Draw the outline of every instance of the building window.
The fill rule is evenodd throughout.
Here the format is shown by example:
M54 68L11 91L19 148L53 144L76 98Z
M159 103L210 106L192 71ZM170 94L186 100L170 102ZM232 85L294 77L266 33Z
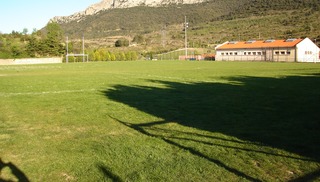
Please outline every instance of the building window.
M257 52L258 55L261 55L261 52Z
M236 53L235 51L234 55L238 55L237 51Z
M291 53L291 51L287 51L287 55L290 55Z
M228 54L233 55L233 53L231 52Z
M244 55L247 55L247 52L244 52Z
M281 51L280 53L281 55L285 55L285 51Z
M253 55L256 55L258 53L254 52L253 51Z
M275 55L279 55L279 51L275 51Z
M248 55L251 55L251 52L248 52Z
M222 56L224 56L224 53L221 53Z
M306 56L307 55L311 55L312 53L312 51L305 51Z
M229 55L229 53L226 53L226 55Z

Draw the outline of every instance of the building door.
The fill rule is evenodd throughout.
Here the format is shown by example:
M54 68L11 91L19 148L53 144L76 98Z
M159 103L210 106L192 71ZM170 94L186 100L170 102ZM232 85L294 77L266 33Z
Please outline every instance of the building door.
M273 50L271 49L265 49L264 53L265 55L265 61L273 61Z

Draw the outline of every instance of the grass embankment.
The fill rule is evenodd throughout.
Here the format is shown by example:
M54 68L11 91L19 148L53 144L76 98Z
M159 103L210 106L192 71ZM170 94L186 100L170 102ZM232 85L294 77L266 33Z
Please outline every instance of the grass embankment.
M0 66L0 158L0 180L28 179L32 181L158 181L230 181L255 180L259 181L320 180L319 136L320 70L320 64L306 64L214 62L142 61L144 62L119 62L85 63L50 65Z

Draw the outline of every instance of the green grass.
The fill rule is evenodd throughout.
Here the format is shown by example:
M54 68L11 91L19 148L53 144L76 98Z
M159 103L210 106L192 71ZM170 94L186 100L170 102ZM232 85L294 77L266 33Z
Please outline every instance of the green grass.
M311 180L320 181L319 133L320 125L319 105L320 101L320 64L314 64L233 62L139 61L135 62L107 62L46 65L10 66L0 66L0 163L0 182L27 178L31 181L257 181L268 181Z

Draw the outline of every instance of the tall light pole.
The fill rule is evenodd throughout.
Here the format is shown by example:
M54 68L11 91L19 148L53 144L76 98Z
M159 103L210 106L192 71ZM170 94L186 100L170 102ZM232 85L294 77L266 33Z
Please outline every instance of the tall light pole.
M187 36L187 31L188 25L187 18L185 15L185 21L184 25L185 33L185 58L186 60L188 55L188 51L187 48L188 50Z
M66 38L66 53L67 51L66 56L66 63L68 63L68 58L69 54L68 43L69 45L68 35Z

